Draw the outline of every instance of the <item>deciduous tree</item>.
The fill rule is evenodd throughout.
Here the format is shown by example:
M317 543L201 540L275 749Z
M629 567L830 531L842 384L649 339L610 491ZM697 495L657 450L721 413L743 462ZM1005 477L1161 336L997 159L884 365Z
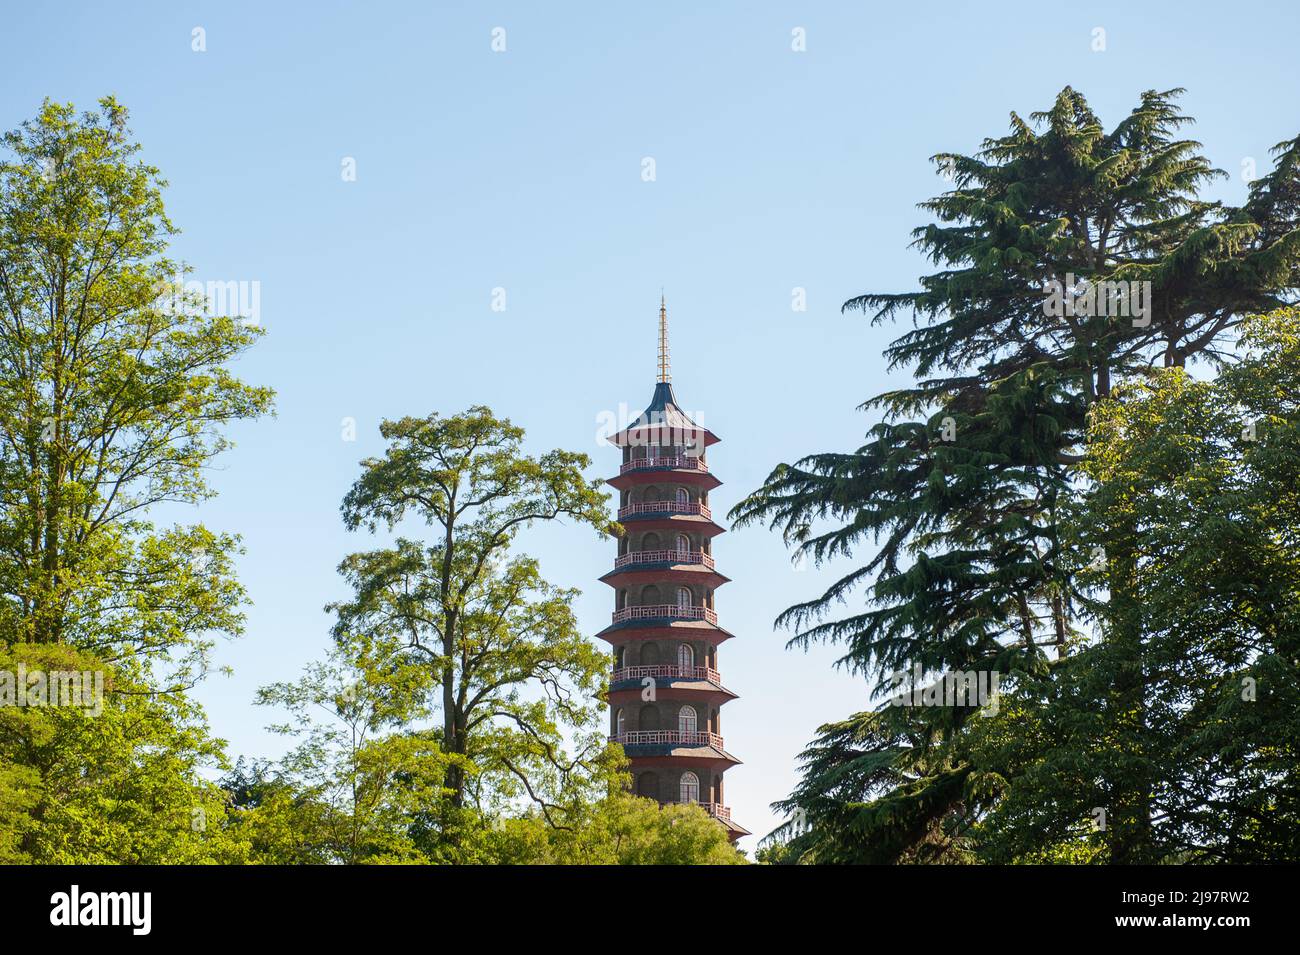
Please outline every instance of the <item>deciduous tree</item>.
M0 710L0 827L0 850L43 862L172 862L217 860L220 794L201 774L222 762L221 750L185 690L206 672L212 638L242 632L244 592L231 572L238 539L197 525L159 528L150 521L153 508L167 502L198 503L211 494L204 473L227 443L222 426L268 412L272 393L238 380L229 366L259 335L235 316L212 316L197 302L179 300L171 282L183 269L166 255L174 229L165 213L159 171L141 160L123 107L110 96L87 114L47 100L35 118L4 136L0 172L0 657L6 663L70 660L111 675L102 714L92 717L75 708Z
M363 461L363 473L342 503L347 527L396 528L409 518L435 529L430 541L399 536L391 546L349 556L340 567L354 595L333 605L336 643L354 657L362 645L368 682L390 686L414 720L420 710L437 716L435 739L448 757L445 782L450 813L441 808L427 821L430 831L452 827L459 809L495 817L518 797L530 801L550 824L561 827L570 808L604 789L617 761L602 735L598 696L606 684L610 661L579 630L571 608L576 593L547 584L533 559L510 552L519 531L537 522L567 519L607 532L618 529L608 519L605 495L581 473L590 461L583 455L556 450L535 458L522 451L523 431L480 406L462 414L386 421L380 430L390 444L384 456Z

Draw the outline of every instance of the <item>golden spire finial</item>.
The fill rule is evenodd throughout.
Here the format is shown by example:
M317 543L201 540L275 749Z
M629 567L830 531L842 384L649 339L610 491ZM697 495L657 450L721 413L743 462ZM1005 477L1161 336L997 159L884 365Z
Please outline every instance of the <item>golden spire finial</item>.
M661 304L659 318L658 382L669 382L671 378L669 368L669 352L667 328L666 303L663 295L661 292Z

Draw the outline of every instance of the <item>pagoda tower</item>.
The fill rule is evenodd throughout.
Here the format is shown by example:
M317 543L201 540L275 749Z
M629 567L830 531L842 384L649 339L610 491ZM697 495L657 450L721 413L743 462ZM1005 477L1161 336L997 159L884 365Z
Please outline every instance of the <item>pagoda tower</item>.
M725 750L720 719L721 707L737 696L722 684L717 647L732 635L719 626L713 594L727 579L715 567L711 541L725 530L711 519L708 493L722 483L710 472L706 450L720 439L694 423L678 406L670 380L666 304L660 299L658 377L651 404L637 420L609 440L623 451L619 474L606 482L619 492L618 518L625 528L613 569L600 579L616 591L611 625L597 635L613 646L613 669L609 695L611 740L621 744L630 760L634 792L662 803L698 803L725 827L733 841L750 832L732 821L724 799L723 773L740 762Z

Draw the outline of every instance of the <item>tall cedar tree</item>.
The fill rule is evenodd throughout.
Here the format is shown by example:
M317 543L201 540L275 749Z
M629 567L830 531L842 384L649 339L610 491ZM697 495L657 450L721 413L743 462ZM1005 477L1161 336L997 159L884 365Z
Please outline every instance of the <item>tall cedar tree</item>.
M1247 203L1233 207L1199 198L1201 188L1222 174L1178 131L1189 122L1174 106L1180 90L1145 93L1132 113L1108 133L1080 95L1067 86L1048 112L1012 117L1009 135L987 140L975 156L945 153L933 158L952 175L954 189L921 205L939 220L914 230L915 243L941 270L920 279L920 292L862 295L844 304L881 322L910 311L916 324L886 351L892 366L912 369L917 384L870 399L862 408L883 412L864 445L852 453L817 454L775 469L762 486L731 513L738 524L768 522L804 555L823 562L875 541L878 551L816 598L790 608L777 621L794 629L793 646L822 640L845 645L841 665L873 678L876 695L892 692L892 671L993 670L1039 680L1083 640L1073 568L1080 563L1061 540L1061 510L1088 476L1080 472L1089 409L1110 399L1117 382L1202 358L1223 358L1244 316L1280 307L1300 282L1300 138L1277 146L1274 172L1251 184ZM970 828L996 797L973 772L966 750L969 707L906 708L883 705L824 729L804 755L804 778L784 807L806 812L814 830L800 845L810 859L944 862L968 857ZM1102 558L1109 594L1108 637L1121 657L1119 683L1107 704L1117 719L1143 722L1143 646L1131 533L1118 532ZM1102 786L1111 802L1106 847L1113 862L1140 862L1152 859L1149 763L1127 761ZM1071 274L1085 282L1151 282L1148 321L1048 313L1047 284ZM869 586L869 609L841 617L832 610L860 586Z

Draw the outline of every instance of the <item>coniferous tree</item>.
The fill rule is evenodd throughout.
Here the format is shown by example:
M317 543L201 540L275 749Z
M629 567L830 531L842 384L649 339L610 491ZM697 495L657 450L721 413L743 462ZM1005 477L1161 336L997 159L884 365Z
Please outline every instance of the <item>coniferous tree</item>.
M864 295L845 303L881 321L910 310L919 321L886 352L893 365L912 368L918 383L866 402L885 416L855 453L815 455L775 469L763 486L732 512L738 523L767 522L803 554L823 562L875 541L879 551L819 596L787 611L779 621L795 628L794 645L825 639L847 648L841 664L872 678L877 694L890 694L890 673L917 664L927 671L994 670L1028 684L1044 679L1084 641L1078 555L1063 538L1062 513L1090 476L1082 471L1089 410L1110 400L1118 382L1198 360L1223 358L1245 316L1279 307L1300 283L1300 233L1297 229L1300 139L1279 145L1274 172L1251 185L1249 200L1239 209L1200 198L1200 188L1221 174L1179 130L1189 121L1174 106L1179 91L1147 92L1133 112L1108 133L1078 93L1067 87L1048 112L1013 118L1009 135L985 141L979 154L934 157L952 176L954 189L922 205L939 220L914 231L916 243L942 270L921 278L920 292ZM814 829L805 846L813 858L892 860L952 859L967 851L973 824L999 797L997 784L973 766L969 751L971 707L908 709L884 705L828 728L806 754L805 776L785 808L805 810ZM1117 670L1111 710L1140 727L1146 719L1142 671L1145 653L1132 528L1118 527L1103 554L1108 631ZM1105 846L1112 862L1150 861L1153 853L1150 763L1132 759L1098 784L1112 804ZM870 606L860 613L835 617L833 605L867 586Z

